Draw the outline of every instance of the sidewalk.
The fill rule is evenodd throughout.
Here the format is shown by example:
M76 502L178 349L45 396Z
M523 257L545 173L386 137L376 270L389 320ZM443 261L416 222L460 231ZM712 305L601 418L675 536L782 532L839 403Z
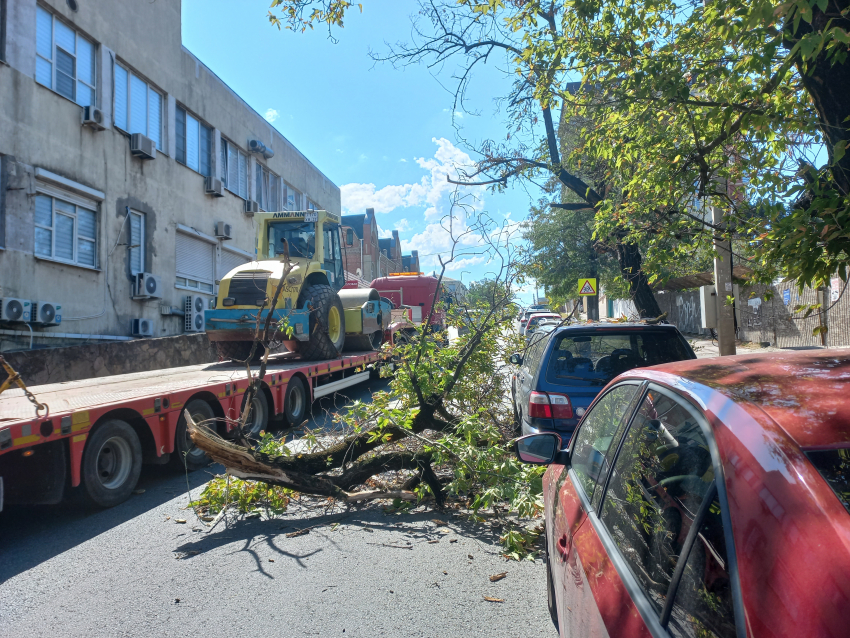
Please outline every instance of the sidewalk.
M683 335L696 353L698 358L710 358L720 356L717 342L703 336L683 333ZM757 344L737 341L736 344L736 354L761 354L773 352L778 352L784 349L775 346L765 347L761 347Z

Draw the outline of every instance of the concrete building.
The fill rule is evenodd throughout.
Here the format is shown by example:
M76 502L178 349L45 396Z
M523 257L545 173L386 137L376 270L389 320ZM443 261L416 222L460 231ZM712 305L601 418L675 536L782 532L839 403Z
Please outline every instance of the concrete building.
M205 304L213 299L218 279L232 267L255 256L254 210L319 208L341 214L340 189L181 43L181 0L148 2L103 0L0 0L0 298L52 303L60 325L33 325L35 345L64 345L86 341L130 338L143 327L154 337L184 333L183 309L188 295L199 295ZM20 348L29 338L29 324L0 322L0 349ZM135 289L140 274L155 291Z

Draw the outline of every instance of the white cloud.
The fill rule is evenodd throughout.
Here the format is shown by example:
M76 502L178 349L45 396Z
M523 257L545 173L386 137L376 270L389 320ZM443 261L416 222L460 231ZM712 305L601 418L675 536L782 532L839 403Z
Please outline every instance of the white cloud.
M279 115L278 111L274 109L270 108L264 114L265 119L269 122L272 123L278 119Z
M414 158L415 162L428 173L416 184L389 185L379 189L373 183L352 183L341 186L342 203L343 209L350 213L361 212L370 206L378 213L387 213L399 208L424 206L426 219L433 220L441 218L449 208L448 196L456 189L456 185L449 183L447 177L458 180L460 168L472 169L474 163L468 154L454 146L450 141L444 138L431 138L438 147L432 158ZM479 200L476 205L480 205L480 198L484 191L483 187L461 187L461 192L475 195Z
M400 157L399 162L403 163L407 163L407 159L403 158L401 158Z
M455 237L466 232L456 250L456 261L448 268L453 271L484 263L481 236L469 232L466 215L482 209L484 186L460 186L448 182L447 177L457 181L463 169L470 170L475 165L468 154L444 138L431 138L436 147L434 156L414 158L416 165L425 173L418 183L393 184L378 188L373 183L352 183L341 186L342 206L346 213L361 213L367 208L374 208L377 213L390 213L399 209L421 208L426 225L425 229L402 242L403 253L407 254L412 250L418 250L423 269L429 271L439 267L438 254L446 258L452 247L449 225ZM412 230L407 217L395 222L395 228L401 232ZM452 201L456 191L465 206L452 208ZM448 217L450 210L455 218L449 224ZM381 237L391 236L385 231L381 231Z

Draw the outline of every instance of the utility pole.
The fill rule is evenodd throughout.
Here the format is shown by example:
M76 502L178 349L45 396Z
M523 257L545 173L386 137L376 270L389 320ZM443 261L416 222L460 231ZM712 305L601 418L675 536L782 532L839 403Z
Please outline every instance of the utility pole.
M595 250L591 248L590 256L590 277L597 281L596 282L597 290L595 295L587 297L587 316L588 320L595 321L599 321L599 293L598 264L598 257Z
M719 352L721 356L736 355L734 306L727 303L726 297L733 294L732 272L730 267L731 261L731 242L723 239L719 233L725 230L724 210L717 206L711 206L712 221L713 225L715 257L714 262L714 275L716 296L717 326Z

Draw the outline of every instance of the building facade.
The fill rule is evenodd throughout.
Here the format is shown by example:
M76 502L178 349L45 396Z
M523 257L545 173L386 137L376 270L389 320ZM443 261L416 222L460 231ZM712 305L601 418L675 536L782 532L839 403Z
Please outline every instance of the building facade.
M380 238L373 208L367 208L365 214L343 215L341 221L342 244L345 269L353 278L366 283L394 272L417 272L419 268L418 251L414 251L409 255L403 255L398 230L392 230L391 237Z
M119 2L112 0L0 0L0 299L52 303L62 322L32 324L37 345L63 345L95 340L132 338L144 324L152 337L179 334L185 331L183 312L187 296L197 295L207 304L214 298L218 280L230 269L255 257L255 210L324 209L341 214L340 189L181 43L181 1ZM9 349L29 340L29 327L6 321L0 305L0 349ZM137 289L140 276L157 294Z

